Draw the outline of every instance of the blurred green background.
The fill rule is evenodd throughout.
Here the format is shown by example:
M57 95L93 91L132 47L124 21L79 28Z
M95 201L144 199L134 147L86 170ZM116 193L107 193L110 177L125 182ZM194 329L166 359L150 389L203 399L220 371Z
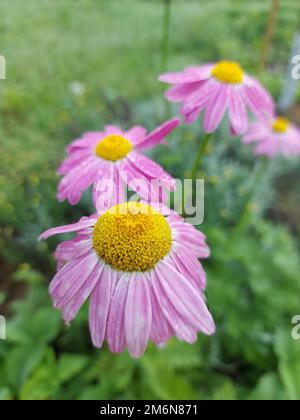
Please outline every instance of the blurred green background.
M261 176L254 194L250 192L261 162L239 140L229 137L226 122L215 136L199 175L206 179L206 218L201 228L207 235L213 256L204 265L208 273L210 306L218 327L217 334L211 338L201 337L193 347L173 339L164 349L150 346L142 360L132 360L127 354L113 355L105 348L101 351L92 348L87 325L87 309L83 309L70 328L65 327L58 312L52 309L47 287L56 267L52 255L59 237L39 244L36 237L46 228L71 222L92 211L89 193L76 208L57 202L55 197L58 178L54 172L64 155L65 146L84 131L101 129L105 123L116 123L125 128L138 123L151 129L179 111L177 106L168 106L162 96L164 86L157 82L158 74L167 67L177 71L188 65L227 58L240 61L246 70L260 78L277 100L281 92L293 39L300 23L300 3L296 0L281 0L272 44L267 56L267 64L262 71L258 70L263 40L272 1L265 0L171 0L169 58L163 41L165 4L164 0L0 0L0 53L6 57L8 78L0 82L0 313L8 318L7 340L0 342L0 400L11 399L300 399L300 342L291 339L292 317L300 313L299 206L299 161L275 160ZM177 178L187 175L202 134L200 121L193 127L182 126L170 136L170 145L155 150L151 155ZM300 123L299 102L289 111L292 118ZM239 223L246 207L248 213L244 224Z

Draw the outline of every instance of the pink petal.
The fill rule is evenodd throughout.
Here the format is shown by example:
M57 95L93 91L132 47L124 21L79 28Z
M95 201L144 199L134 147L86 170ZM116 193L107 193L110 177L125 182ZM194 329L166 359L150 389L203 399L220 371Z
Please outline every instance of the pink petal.
M40 235L39 240L47 239L48 238L57 234L68 233L73 232L77 232L81 230L95 225L97 218L95 215L88 218L84 217L79 222L72 224L64 226L53 228L46 231Z
M102 162L100 159L96 159L93 155L91 157L75 168L68 173L61 181L59 185L58 192L58 198L60 202L67 198L72 205L77 204L79 201L83 192L92 185L98 175L99 171L101 170Z
M189 97L186 101L183 102L181 109L181 114L187 118L189 114L193 114L196 109L201 110L209 103L210 99L214 97L219 90L220 84L213 79L207 81L198 89L191 95Z
M180 102L184 100L187 100L190 96L192 94L202 86L203 82L194 82L192 83L188 83L176 85L171 87L165 94L166 99L167 99L172 102Z
M134 144L136 144L140 142L145 138L147 134L147 130L144 127L140 126L137 126L133 127L128 131L125 133L125 137L129 140Z
M146 136L142 141L137 144L136 143L135 149L139 151L148 149L152 148L163 141L166 136L172 131L180 124L180 120L177 118L168 121L163 124L151 133Z
M69 241L65 241L58 245L58 246L55 252L55 257L57 260L61 260L65 262L66 262L74 258L77 258L82 256L92 249L92 242L90 238L86 239L82 239L82 237L77 237L74 239Z
M253 95L255 98L256 103L259 104L264 111L266 116L271 119L275 114L275 110L276 106L272 96L271 95L261 84L259 81L254 78L252 78L248 76L247 78L246 85L248 89L252 91Z
M124 351L126 345L125 334L125 325L124 321L125 317L125 307L128 289L129 284L131 275L125 272L120 279L116 287L112 298L111 303L108 320L107 329L107 338L110 350L115 353L119 353Z
M91 151L96 145L100 140L106 136L105 132L99 132L101 131L97 132L87 132L79 139L72 142L67 148L67 152L70 154L77 151L86 151L83 149L88 149Z
M188 253L184 253L176 249L171 253L171 257L177 267L179 272L185 277L191 279L193 285L197 290L199 287L203 290L205 290L207 283L207 279L206 274L200 262L194 256L190 256Z
M79 165L84 161L91 156L91 150L89 149L84 149L75 152L71 154L66 158L56 172L60 175L65 175Z
M196 257L204 259L209 257L210 255L210 251L206 243L204 243L202 239L198 236L183 232L175 232L174 230L174 241L179 244L182 248L183 246L187 252L190 253L194 254Z
M73 259L63 266L56 274L52 280L49 287L49 291L51 295L62 283L65 279L66 278L74 273L78 270L78 267L82 265L82 263L85 259L86 255L83 255L77 259Z
M149 202L153 201L162 202L166 202L166 196L164 192L161 188L153 188L151 182L151 178L146 175L139 170L136 166L132 164L128 158L119 162L119 173L122 180L126 184L142 198Z
M243 137L243 143L247 144L250 143L259 141L263 140L269 131L270 130L270 126L265 124L265 125L261 122L255 122L257 123L252 123L249 127L248 131L246 133Z
M169 216L173 214L175 212L169 208L169 207L164 204L160 202L157 202L151 201L151 207L159 212L164 216ZM140 202L146 205L150 203L144 200L140 200Z
M75 317L84 303L100 280L101 274L104 268L104 264L98 260L98 263L92 272L84 282L80 288L69 301L60 306L63 310L63 316L66 324L69 324Z
M184 222L178 221L173 222L168 220L171 227L173 233L173 237L175 242L182 247L186 247L185 248L189 254L191 252L199 258L208 258L210 255L210 250L206 242L206 238L204 234L190 225Z
M126 340L129 352L135 358L142 356L146 349L149 340L152 321L152 312L150 295L148 286L145 278L142 273L135 273L131 279L129 285L125 309L125 330Z
M52 281L49 290L54 302L54 306L58 308L63 308L69 300L71 300L78 292L95 268L98 263L99 265L99 259L96 254L92 251L78 260L73 260L69 263L67 263L61 271L59 271ZM77 261L77 264L70 264L74 261ZM66 270L63 269L66 267ZM63 271L63 274L60 272Z
M248 120L246 108L240 87L234 87L230 90L229 107L229 118L234 132L238 135L243 134L247 130L248 124Z
M144 274L147 278L148 284L150 285L149 290L151 299L152 311L152 323L150 337L156 344L161 344L167 341L170 337L174 335L174 332L171 327L167 319L164 315L159 304L158 300L154 291L153 285L153 281L155 281L155 278L153 278L153 271L149 274Z
M177 311L174 306L171 298L164 290L161 284L160 274L158 270L155 270L152 274L152 286L154 294L163 314L171 326L175 333L178 338L189 343L193 343L197 340L197 335L195 330L188 321L181 316Z
M158 271L161 277L161 285L166 294L170 299L179 314L195 328L203 332L208 335L212 335L215 331L215 325L211 315L208 310L202 296L200 291L195 289L179 272L175 270L171 264L164 260L159 263Z
M246 103L250 109L253 114L258 118L266 122L273 116L274 112L274 107L275 109L274 103L270 96L264 88L254 79L252 79L251 83L246 84L243 89L244 91L244 96Z
M229 95L231 87L228 85L223 84L223 85L220 84L218 91L214 97L210 99L210 101L207 106L204 119L204 130L208 133L214 132L221 122L224 116L228 106L229 99Z
M92 293L90 301L89 312L89 323L91 336L94 346L98 348L102 347L106 332L108 316L110 307L111 299L114 291L116 280L116 272L111 268L106 266L104 269L99 281L96 286Z
M124 135L124 133L119 127L112 125L106 125L105 128L105 133L106 135L113 134L117 134Z
M164 171L162 167L147 157L133 151L128 157L132 164L134 164L137 169L143 173L148 177L153 179L160 180L163 185L170 190L173 190L176 186L176 181L168 173Z
M194 123L197 119L202 111L203 111L204 107L205 106L200 106L202 107L197 107L193 109L194 110L184 114L184 119L186 124L190 125Z
M159 76L159 81L172 84L177 84L190 83L199 81L207 79L210 77L213 66L212 64L208 64L203 66L191 66L187 68L182 72L172 72L163 74Z
M93 198L94 204L99 214L103 213L111 207L125 200L126 186L121 178L116 164L109 164L105 175L94 184L93 193Z

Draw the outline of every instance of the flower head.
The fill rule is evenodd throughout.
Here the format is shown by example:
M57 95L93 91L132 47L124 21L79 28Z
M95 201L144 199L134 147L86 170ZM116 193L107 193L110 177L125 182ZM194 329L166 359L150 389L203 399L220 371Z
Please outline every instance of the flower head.
M149 191L151 191L151 181L155 179L160 181L164 188L171 191L175 186L175 180L156 163L140 153L145 150L149 149L162 142L167 135L180 123L179 119L172 119L157 128L154 132L147 134L145 128L138 126L124 132L119 128L114 126L106 126L103 132L87 132L79 139L70 144L67 149L68 156L57 171L63 176L58 189L58 198L61 202L66 199L72 204L78 203L83 192L93 184L95 204L105 196L106 209L115 201L113 191L120 196L125 185L129 186L143 198L148 200ZM107 181L111 181L113 188L107 186ZM144 188L140 187L143 182Z
M247 111L249 110L260 119L264 119L274 111L274 104L272 99L268 92L263 88L257 80L246 74L238 63L227 61L221 61L215 64L210 64L188 67L184 71L176 73L167 73L160 76L159 81L175 85L166 92L166 98L172 102L182 102L181 113L184 116L186 123L191 124L196 120L201 112L205 112L204 119L204 130L208 133L214 132L220 124L228 110L231 129L234 134L242 134L247 130L248 124L248 118Z
M86 299L90 296L89 313L89 321L92 340L95 346L101 348L105 338L112 352L123 352L126 346L133 357L140 357L144 352L150 339L157 344L162 344L175 335L180 339L192 343L196 340L198 331L211 335L215 330L214 322L205 304L204 291L206 284L206 275L198 258L207 258L210 254L204 235L186 222L178 215L162 206L149 205L145 203L130 202L116 205L100 215L84 218L72 225L52 229L44 233L40 238L45 239L57 233L76 232L76 237L59 245L55 253L58 263L58 271L50 285L50 293L53 299L54 306L62 310L65 322L69 323L76 315Z
M287 158L293 156L300 156L300 130L298 128L285 118L281 117L272 117L268 122L260 121L252 123L243 138L243 142L247 144L250 143L255 143L254 153L257 155L264 155L270 158L272 158L278 155L282 155Z

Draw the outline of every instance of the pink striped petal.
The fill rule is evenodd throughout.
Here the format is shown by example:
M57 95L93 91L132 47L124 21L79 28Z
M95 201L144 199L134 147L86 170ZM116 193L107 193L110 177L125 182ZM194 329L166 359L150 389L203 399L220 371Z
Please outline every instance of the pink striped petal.
M95 268L98 263L99 265L99 259L93 250L83 257L78 259L78 264L73 266L62 275L58 272L51 283L49 290L51 295L53 299L54 306L58 308L63 308L69 300L73 298L88 278ZM66 267L71 263L67 263Z
M140 142L145 138L147 134L147 130L144 127L140 126L135 126L133 127L125 133L125 137L129 140L134 144L136 144Z
M204 119L204 130L208 133L214 132L221 122L224 116L228 106L229 98L229 94L231 87L228 85L220 84L218 91L214 97L210 99L210 101L207 106Z
M238 135L243 134L247 130L248 124L248 120L246 108L242 94L242 91L239 85L238 87L234 87L230 90L229 107L229 117L233 131Z
M146 349L149 340L152 321L152 312L150 295L148 285L146 280L142 273L135 273L131 279L129 284L125 310L125 330L126 340L129 352L135 358L142 356Z
M86 300L90 295L95 287L98 283L100 279L104 266L102 262L98 261L98 263L92 272L84 282L80 288L68 302L61 306L63 312L63 316L66 324L69 324L75 317Z
M76 271L85 259L86 255L82 255L84 256L77 258L79 259L73 259L63 266L56 274L52 280L49 287L49 291L51 295L62 283L65 279L66 278L74 273L76 273Z
M270 96L267 92L256 80L252 79L251 83L246 84L243 89L244 93L244 97L247 104L253 114L258 118L266 122L273 116L275 107L273 101Z
M146 136L142 141L137 144L136 143L135 149L139 151L148 149L152 148L163 141L166 136L172 131L180 124L180 120L177 118L168 121L163 124L155 130Z
M108 135L113 134L117 134L124 135L123 131L118 127L114 125L106 125L105 128L105 134Z
M267 134L269 129L270 128L266 129L266 127L259 122L255 122L257 123L252 123L249 127L248 131L246 133L243 137L243 142L246 144L263 140Z
M116 204L125 201L126 187L120 175L116 164L109 164L105 175L94 184L93 193L93 201L98 213L101 214Z
M188 83L176 85L170 88L165 94L165 98L171 102L180 102L184 100L187 100L190 96L192 94L197 90L203 85L203 82L194 82L192 83Z
M115 271L110 268L111 267L106 266L103 271L99 281L96 286L92 293L90 301L89 312L89 323L91 336L93 343L97 348L101 348L106 335L107 323L111 300L114 291L117 275Z
M133 151L128 157L132 164L134 164L137 169L143 173L148 177L153 179L160 180L163 185L170 190L174 189L176 185L175 179L171 177L168 173L164 171L162 167L147 157Z
M253 95L253 98L255 98L255 102L264 110L265 114L266 117L271 118L275 115L275 110L276 106L272 96L271 95L261 84L259 81L252 77L248 76L247 75L246 84L247 88L252 91Z
M179 272L175 270L171 264L164 260L159 263L159 272L161 279L160 283L165 292L169 297L173 304L179 314L195 328L203 332L208 335L212 335L215 331L215 325L211 315L207 308L200 291L195 289Z
M213 79L207 81L188 98L188 100L184 101L182 105L181 110L182 115L186 116L193 112L197 109L202 109L209 103L210 99L214 97L219 90L220 84Z
M151 183L151 178L146 175L139 170L136 166L132 164L128 158L119 162L119 173L122 180L126 184L142 198L149 202L155 201L160 202L165 202L167 197L164 192L161 188L153 188L153 185Z
M115 353L119 353L124 351L126 345L125 332L125 307L129 283L131 279L131 275L125 272L120 279L116 287L111 301L111 305L108 318L107 331L107 338L110 350Z
M184 119L186 124L190 125L194 123L200 115L203 110L204 110L204 106L200 106L202 107L197 107L191 111L187 113L184 114Z
M164 315L159 304L158 300L154 291L153 282L156 279L152 277L155 275L152 271L150 274L145 274L149 285L150 285L149 289L151 301L152 309L152 321L150 337L156 345L164 343L168 340L175 334L169 323L167 319Z
M174 241L181 247L185 247L188 253L191 252L199 258L208 258L210 255L210 250L206 242L206 238L204 234L190 225L184 222L180 221L174 221L167 219L171 227L173 234Z
M92 150L100 140L106 136L106 132L102 132L98 131L100 132L87 132L79 139L74 141L67 147L67 151L68 153L72 153L78 151L84 151L84 149L87 149Z
M93 184L97 177L102 165L102 161L92 156L81 164L69 172L61 181L59 185L58 192L58 198L60 202L66 199L73 205L78 203L80 199L83 192Z
M175 212L169 208L169 207L164 204L160 202L157 202L151 201L151 207L159 212L164 216L169 216L173 214ZM150 203L144 200L140 200L140 202L146 205Z
M191 324L178 313L174 306L171 298L164 290L161 284L160 275L159 271L155 270L152 274L153 281L152 286L154 294L163 314L171 326L175 333L178 338L191 344L195 342L197 338L197 334L195 329L191 325Z
M193 235L195 234L198 238L205 242L206 241L206 237L203 232L197 229L192 225L186 222L182 217L175 213L168 220L171 227L185 233Z
M95 215L88 218L84 217L79 222L72 224L64 226L53 228L46 231L40 235L39 240L43 240L55 235L58 234L68 233L73 232L77 232L83 229L94 226L96 222L97 218Z
M184 248L188 253L192 253L198 258L207 259L210 255L210 251L206 243L203 242L201 238L197 237L194 233L194 235L180 232L176 231L178 232L173 231L173 233L174 241Z
M74 258L77 258L82 256L92 249L92 242L89 237L87 240L81 237L77 237L72 240L63 242L57 246L55 253L55 257L57 260L61 260L66 262Z
M57 171L58 175L65 175L79 165L83 163L83 161L84 161L91 156L91 150L89 149L84 149L75 152L71 154L66 158L58 169Z
M201 66L191 66L187 68L182 72L171 72L163 74L159 76L159 81L166 83L175 84L191 83L207 79L210 77L213 66L212 64L208 64Z
M191 256L187 253L183 253L176 249L176 250L172 251L170 255L177 267L179 272L188 279L191 279L192 283L196 290L200 287L203 290L205 290L207 283L207 279L206 274L200 262L193 256Z

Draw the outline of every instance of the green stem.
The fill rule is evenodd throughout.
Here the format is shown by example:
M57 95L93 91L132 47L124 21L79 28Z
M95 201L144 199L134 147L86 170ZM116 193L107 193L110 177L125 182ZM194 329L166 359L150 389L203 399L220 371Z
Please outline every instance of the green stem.
M260 184L261 180L268 168L270 160L266 158L263 158L258 166L258 167L255 174L254 175L252 184L250 188L249 189L249 196L247 202L239 220L237 224L237 228L238 230L242 229L251 223L251 214L252 216L251 205L252 204L256 191L256 186Z
M164 0L164 10L163 25L162 46L162 54L161 71L164 72L168 70L169 61L170 43L170 32L171 10L171 0Z
M209 142L211 138L211 134L205 134L205 136L201 142L200 141L200 146L193 165L191 171L191 178L196 180L197 172L201 164L202 160L204 156Z
M170 45L170 33L171 11L171 0L164 0L164 12L163 21L162 36L161 53L162 51L161 60L161 73L167 72L169 67ZM165 101L165 119L168 119L170 114L170 103L167 101ZM162 91L164 88L163 84L161 84Z
M205 135L201 142L194 162L191 171L191 176L192 180L195 180L197 176L197 172L199 169L203 158L207 149L207 147L212 136L211 134L205 134ZM212 312L212 308L211 299L208 286L207 284L206 290L207 306L210 312Z
M271 4L271 8L269 13L267 26L266 31L263 38L263 43L262 47L260 60L259 65L259 70L262 71L264 70L267 64L269 52L272 45L273 37L276 27L276 22L278 17L280 6L280 0L272 0Z

